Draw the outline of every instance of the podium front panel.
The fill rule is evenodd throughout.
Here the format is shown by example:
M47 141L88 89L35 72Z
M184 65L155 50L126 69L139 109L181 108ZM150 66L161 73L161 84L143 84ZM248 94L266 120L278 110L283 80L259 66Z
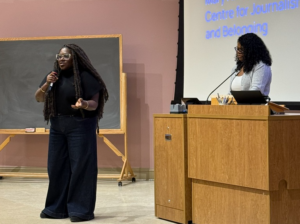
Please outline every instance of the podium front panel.
M188 136L189 168L189 178L209 181L239 186L264 190L269 190L268 147L268 125L267 121L261 120L215 119L196 118L189 117L188 122Z

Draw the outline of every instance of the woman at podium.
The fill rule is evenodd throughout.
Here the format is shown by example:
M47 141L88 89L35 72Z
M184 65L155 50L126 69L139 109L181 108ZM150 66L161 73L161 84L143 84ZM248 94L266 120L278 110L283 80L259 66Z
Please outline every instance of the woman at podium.
M230 83L230 90L238 91L245 90L260 90L263 95L268 96L270 91L270 87L272 76L271 68L272 62L271 56L266 46L260 37L253 33L248 33L239 37L237 43L237 47L234 48L236 52L236 65L232 72L237 71L231 76Z

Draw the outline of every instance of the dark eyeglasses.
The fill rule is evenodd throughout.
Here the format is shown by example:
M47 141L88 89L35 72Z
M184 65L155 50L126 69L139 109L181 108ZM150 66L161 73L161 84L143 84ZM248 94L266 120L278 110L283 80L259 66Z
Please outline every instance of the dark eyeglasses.
M243 52L244 54L244 50L242 49L240 49L236 47L234 47L235 51L242 54Z
M71 58L71 54L56 54L56 60L63 60L61 59L69 60Z

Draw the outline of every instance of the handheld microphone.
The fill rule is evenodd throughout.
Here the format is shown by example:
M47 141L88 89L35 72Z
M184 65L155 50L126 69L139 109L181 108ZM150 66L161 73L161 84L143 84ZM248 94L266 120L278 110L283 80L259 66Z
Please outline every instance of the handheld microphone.
M49 90L50 92L53 86L53 83L51 83L49 87ZM57 70L53 70L54 73L57 74L58 74L58 71Z
M233 73L232 73L220 84L208 95L206 102L206 104L208 104L208 100L212 93L216 90L226 81L235 73L240 69L236 68Z

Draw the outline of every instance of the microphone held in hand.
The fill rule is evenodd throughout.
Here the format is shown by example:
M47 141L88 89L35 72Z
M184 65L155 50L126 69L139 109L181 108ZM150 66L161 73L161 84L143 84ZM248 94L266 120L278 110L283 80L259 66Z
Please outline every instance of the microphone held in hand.
M53 86L53 83L51 83L49 87L49 90L50 92ZM56 74L55 75L59 74L58 73L58 71L56 70L51 71Z
M226 81L235 73L238 72L238 68L236 68L233 73L232 73L220 84L208 95L206 102L206 104L208 104L208 100L212 93L216 90Z

